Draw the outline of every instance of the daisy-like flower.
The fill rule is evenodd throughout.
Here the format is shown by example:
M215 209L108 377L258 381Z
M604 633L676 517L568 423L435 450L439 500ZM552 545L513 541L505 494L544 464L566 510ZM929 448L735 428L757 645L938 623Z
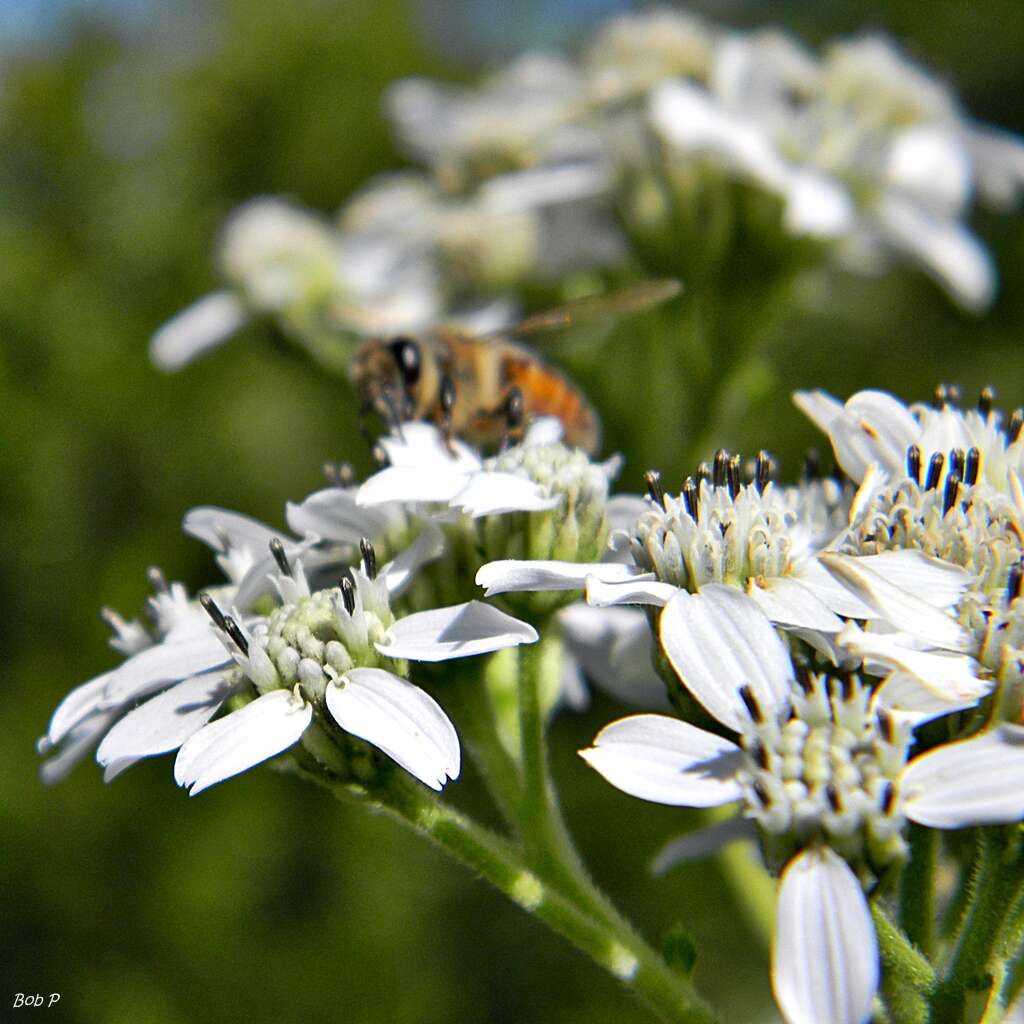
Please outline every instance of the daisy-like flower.
M872 464L895 482L908 476L926 489L943 486L950 473L969 486L982 482L1010 496L1019 508L1024 507L1020 477L1024 468L1024 442L1021 438L1024 412L1015 411L1004 426L1001 415L994 409L992 389L983 390L976 409L958 409L956 389L938 388L935 406L919 403L908 406L887 392L876 390L859 391L843 404L823 391L795 392L793 401L830 438L838 465L854 482L861 483Z
M436 321L440 308L433 268L392 244L345 235L319 217L276 197L259 197L237 209L223 229L217 260L229 288L204 296L159 328L150 342L150 357L160 369L176 371L231 337L254 316L274 315L287 328L298 330L320 321L341 330L359 335L421 329Z
M663 804L693 807L739 804L740 814L756 823L770 865L781 873L771 978L776 998L788 1024L864 1024L879 984L878 947L859 872L870 878L906 856L902 833L905 821L942 829L1017 821L1024 815L1024 727L1005 725L967 740L940 747L907 762L911 728L872 705L871 692L853 676L840 680L813 676L798 682L786 648L764 614L731 588L712 583L696 595L683 594L662 612L662 644L682 683L720 724L736 734L736 741L663 715L637 715L609 724L581 756L613 785L631 795Z
M616 531L615 541L628 548L631 563L549 564L506 560L484 566L476 578L489 595L515 590L576 589L585 584L587 601L596 605L636 604L665 606L681 591L696 591L710 583L724 583L742 590L776 622L789 628L832 634L843 628L839 616L865 617L869 610L818 564L817 555L836 535L846 497L835 481L809 481L797 488L781 488L770 481L771 463L765 452L759 455L751 484L740 482L740 458L720 450L712 467L702 466L697 479L688 478L680 496L667 495L656 473L649 476L650 492L637 519L624 531Z
M289 562L278 546L280 570L273 578L282 603L269 614L240 621L225 612L211 595L202 595L203 614L208 616L205 637L217 643L220 664L201 672L183 664L174 648L167 651L166 677L175 680L162 693L129 711L107 732L96 754L109 780L140 759L180 749L175 769L176 780L193 794L272 757L301 741L314 758L328 740L323 733L335 727L376 747L435 790L459 773L459 745L453 727L434 700L407 680L407 660L441 661L493 651L538 639L532 627L478 601L397 618L391 610L386 576L373 574L375 558L368 545L362 569L353 569L340 586L311 592L300 561ZM210 722L231 697L235 706L225 715ZM351 768L366 782L367 765ZM359 749L347 749L347 756L360 760Z

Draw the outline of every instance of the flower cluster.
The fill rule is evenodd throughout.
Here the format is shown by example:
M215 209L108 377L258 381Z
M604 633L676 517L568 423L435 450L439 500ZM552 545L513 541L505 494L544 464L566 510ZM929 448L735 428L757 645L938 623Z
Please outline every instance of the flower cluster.
M642 263L649 274L682 276L692 285L720 276L737 254L749 261L753 243L772 269L827 259L856 272L875 273L900 260L918 264L967 310L983 310L992 300L996 277L988 252L965 224L974 198L1000 210L1015 204L1024 181L1024 147L1016 136L972 122L945 85L914 64L882 36L836 41L819 56L779 31L739 33L672 10L656 10L614 18L599 28L578 59L529 53L474 87L456 87L419 78L394 83L385 99L400 148L423 168L382 175L348 200L332 223L279 198L259 197L237 210L223 229L217 259L227 288L208 295L167 323L152 340L152 357L162 368L175 369L229 337L252 316L272 316L289 335L329 362L327 338L377 335L422 329L442 319L498 327L511 309L492 300L529 282L558 282L575 273Z

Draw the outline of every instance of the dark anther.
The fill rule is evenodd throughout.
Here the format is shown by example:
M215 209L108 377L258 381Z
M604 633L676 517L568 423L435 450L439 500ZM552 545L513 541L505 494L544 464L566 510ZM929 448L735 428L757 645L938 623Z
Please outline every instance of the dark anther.
M705 481L710 483L712 479L712 469L709 463L702 461L697 467L695 476L698 483Z
M695 522L699 522L699 491L697 485L692 477L687 477L682 489L682 495L687 512Z
M1024 426L1024 408L1017 407L1011 415L1007 430L1008 440L1011 444L1017 441Z
M206 591L199 593L198 598L201 606L217 627L226 632L226 622L224 614L214 600Z
M894 721L888 710L883 707L878 707L876 714L878 725L885 742L889 743L893 742L895 733L894 728Z
M377 572L377 563L375 550L372 544L368 538L362 537L359 543L363 569L366 576L372 580L376 578Z
M1006 595L1008 603L1012 603L1021 593L1022 581L1024 581L1024 560L1020 560L1011 567L1008 574L1007 583Z
M388 456L383 446L378 443L373 445L371 450L371 454L375 464L381 467L386 467L388 464Z
M398 337L391 341L388 345L400 374L404 388L409 389L418 383L421 371L421 356L419 344L411 338L405 337Z
M955 505L958 497L961 480L959 476L954 473L950 473L946 478L943 495L943 515L949 512Z
M730 496L735 499L739 493L740 487L740 477L741 457L737 454L730 458L727 465L727 479Z
M768 807L771 803L771 797L767 788L761 779L756 779L753 784L753 789L756 796L763 807Z
M768 751L761 742L755 739L752 744L748 752L754 762L760 769L765 770L769 769L770 761Z
M969 486L974 486L978 479L980 469L981 455L980 450L976 447L972 446L967 452L964 471L964 482Z
M244 655L248 655L249 646L248 642L237 623L231 616L223 616L224 625L223 629L242 653Z
M286 576L292 577L292 569L285 552L284 547L280 539L274 538L270 540L269 547L272 555L281 573Z
M980 414L987 419L992 412L995 396L995 390L990 386L986 386L980 393L977 407Z
M650 470L645 475L645 480L647 487L648 494L656 504L663 507L666 496L660 473L654 470Z
M801 472L801 476L804 481L810 482L819 479L821 474L821 467L820 454L817 449L811 448L805 454Z
M958 386L952 385L939 384L935 389L934 398L934 403L937 409L941 409L951 406L956 406L960 400L960 392Z
M945 459L941 452L935 452L930 459L924 486L926 490L930 490L936 487L940 478L944 464Z
M811 675L810 666L806 658L793 658L793 664L795 672L795 679L805 693L809 693L811 689Z
M896 789L891 781L887 781L883 789L882 794L881 809L885 815L891 815L895 809L896 797Z
M725 449L721 449L716 452L713 460L712 479L714 487L721 487L726 485L729 461L729 454Z
M825 793L832 810L837 814L842 812L843 806L841 795L835 784L830 782L825 786Z
M353 614L356 606L355 597L355 590L351 580L346 577L342 579L339 584L342 596L344 606L349 615Z
M966 456L964 451L959 448L953 448L949 454L949 460L950 472L955 474L963 481L966 462Z
M847 703L852 700L855 692L855 677L851 674L847 674L841 677L840 682L842 700Z
M757 724L763 723L763 713L756 698L752 689L749 684L745 684L739 688L739 694L745 705L752 720Z
M758 492L762 493L770 481L773 466L771 457L768 452L762 449L757 455L755 467L755 485Z
M907 469L908 475L916 484L920 485L921 479L921 462L922 456L921 449L915 444L907 448Z
M168 583L163 573L159 568L154 566L147 569L146 574L147 580L154 591L158 594L168 593L169 587Z

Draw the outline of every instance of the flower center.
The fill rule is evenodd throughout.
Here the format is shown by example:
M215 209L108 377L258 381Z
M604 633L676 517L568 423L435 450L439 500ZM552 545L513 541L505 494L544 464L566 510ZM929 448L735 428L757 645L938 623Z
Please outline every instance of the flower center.
M823 839L849 860L867 859L875 867L882 867L906 855L901 832L905 820L898 806L896 782L906 760L910 739L909 727L899 725L883 711L873 711L870 706L871 690L854 677L839 680L821 676L809 676L805 689L795 689L789 718L784 721L764 719L748 694L752 722L740 737L746 763L738 775L747 805L746 812L769 836L796 840L801 846L816 838Z

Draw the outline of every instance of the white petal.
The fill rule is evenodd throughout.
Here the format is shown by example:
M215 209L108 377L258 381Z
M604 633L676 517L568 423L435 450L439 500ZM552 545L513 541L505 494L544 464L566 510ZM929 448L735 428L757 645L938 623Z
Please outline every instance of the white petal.
M384 449L391 467L416 468L431 464L445 473L464 477L480 469L481 463L479 456L469 447L456 439L448 441L437 427L429 423L419 421L404 424L398 433L380 438L379 442Z
M1016 822L1024 818L1024 727L1005 724L974 738L941 746L913 760L903 773L900 787L904 809L910 819L930 827L951 829L979 825Z
M824 553L818 556L823 565L876 611L879 617L883 618L898 629L934 646L963 652L971 649L973 641L967 631L950 616L930 603L893 584L873 569L864 557L846 556L833 553Z
M78 722L66 735L59 751L40 766L40 778L46 784L53 784L63 780L70 772L88 753L116 719L120 711L115 709L107 712L94 712ZM40 752L44 753L52 747L45 747Z
M918 205L890 195L879 204L877 214L889 241L918 259L926 271L966 309L977 312L983 311L991 304L995 290L996 276L991 256L981 243L957 221L934 215Z
M424 784L439 791L448 779L457 779L460 768L460 748L455 728L439 705L423 690L409 682L381 669L358 668L347 673L340 685L329 683L326 692L327 707L338 724L348 732L376 746Z
M653 667L653 638L646 614L638 608L594 608L577 602L559 612L558 619L566 645L581 664L584 670L602 689L632 706L659 709L666 707L668 702L665 684Z
M990 680L979 678L979 665L970 657L939 651L920 651L907 644L914 639L906 634L890 634L861 630L851 623L837 636L837 642L844 650L866 662L876 662L914 677L921 685L942 701L975 703L992 690L994 684Z
M139 759L175 750L208 722L233 689L227 674L215 673L189 678L147 701L124 716L107 734L97 750L96 758L100 765L108 769L116 764L116 770L105 773L106 782Z
M116 670L114 670L78 686L72 690L63 698L54 711L49 722L46 735L48 749L61 741L70 731L103 706L105 690Z
M313 713L312 707L286 690L277 690L261 696L244 707L208 724L186 741L179 751L175 764L175 780L179 785L187 787L193 796L210 786L242 772L280 753L297 742L311 721Z
M557 507L562 501L561 495L547 496L540 485L527 478L504 472L493 471L473 474L465 485L450 501L450 505L475 518L492 514L500 514L517 511L545 511Z
M872 1001L879 983L878 947L870 912L859 882L845 861L828 848L801 852L787 866L780 881L776 931L772 951L772 982L776 999L788 1024L863 1024L869 1019Z
M844 405L820 389L812 391L795 391L792 397L795 405L817 425L821 431L828 434L833 421L843 415Z
M389 595L397 597L412 580L421 567L437 559L444 553L446 546L444 534L436 524L426 523L413 544L406 548L394 559L379 569L379 575L383 576Z
M797 169L792 172L789 178L784 215L784 224L787 230L796 235L806 235L822 239L835 238L845 234L852 228L854 221L854 208L849 193L837 181L822 174L804 169Z
M524 643L535 643L539 636L533 627L483 602L472 601L463 604L416 613L398 620L391 629L389 643L376 643L377 650L389 657L434 662L487 653Z
M775 577L763 579L749 579L746 593L772 622L780 625L815 630L825 633L837 633L842 627L842 621L822 603L811 591L797 580L785 577Z
M358 544L360 538L367 537L372 540L387 528L390 519L386 509L361 507L356 503L356 490L333 487L315 492L298 504L288 502L286 506L286 520L290 528L296 533L303 536L315 536L320 539L338 543Z
M104 697L104 706L113 707L139 698L164 687L168 683L225 665L230 659L223 644L209 624L198 629L190 624L188 633L177 639L173 633L163 642L147 649L132 657L111 674Z
M955 701L944 699L925 687L917 677L896 670L890 674L874 693L873 704L884 707L895 720L907 722L913 727L954 712L973 707L977 702L977 698Z
M591 748L580 751L580 755L611 784L622 791L645 800L678 806L701 807L719 806L739 799L741 790L735 776L742 763L742 752L734 743L679 720L662 715L648 714L628 717L612 723L598 734Z
M246 316L242 303L231 293L222 291L209 294L199 299L161 326L154 334L150 342L149 355L155 366L164 371L177 371L205 352L226 340L244 324Z
M750 716L738 692L742 686L749 685L763 713L769 718L787 705L793 674L792 664L787 650L768 620L751 599L733 588L709 583L696 596L680 590L661 613L660 632L662 646L676 673L694 696L716 719L738 732Z
M916 595L936 608L947 609L957 604L965 592L973 583L974 576L961 567L937 558L932 557L919 550L906 549L858 557L858 564L866 567L900 589Z
M600 576L594 575L587 577L585 584L585 598L588 604L595 607L604 607L618 605L649 605L657 607L664 607L678 591L678 587L650 578L646 574L617 582L606 582L605 578L608 574L609 566L617 563L606 563L602 567Z
M748 819L739 815L679 836L665 844L651 862L650 869L655 876L663 875L680 864L701 860L716 853L724 847L736 841L756 840L757 834L753 823Z
M185 533L201 541L217 551L222 551L226 544L232 547L246 548L255 555L262 555L268 551L271 540L278 539L287 544L289 539L265 524L246 515L214 506L200 506L189 510L184 517L182 528Z
M588 576L595 576L604 582L615 582L635 579L654 579L653 574L642 574L638 568L618 563L580 563L556 561L506 559L487 563L478 570L475 580L476 584L486 588L485 597L508 592L582 590Z
M801 560L792 576L813 593L825 606L838 615L848 618L867 619L873 614L872 609L840 583L816 558L812 557Z
M390 466L378 472L366 480L359 489L356 500L359 505L370 506L397 501L412 502L446 503L456 496L466 483L467 477L453 467L443 467L433 463L420 466Z

